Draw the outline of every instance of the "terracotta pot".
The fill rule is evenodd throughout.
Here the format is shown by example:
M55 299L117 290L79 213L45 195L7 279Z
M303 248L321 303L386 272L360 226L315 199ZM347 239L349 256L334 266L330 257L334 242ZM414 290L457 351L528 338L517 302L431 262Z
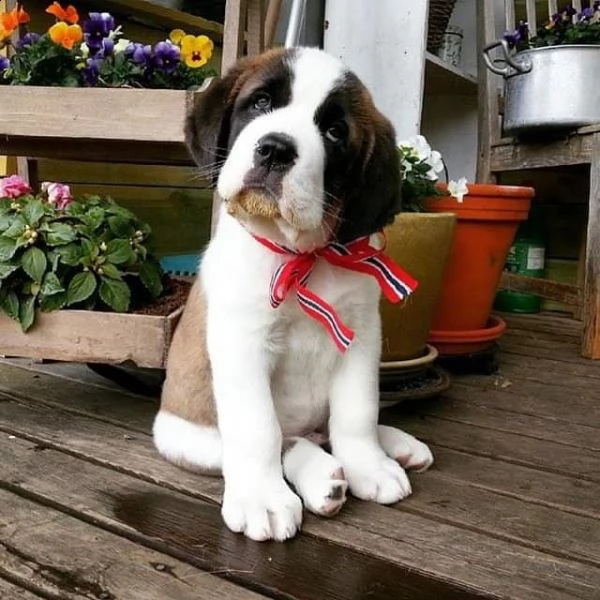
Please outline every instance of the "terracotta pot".
M393 305L384 298L381 304L382 326L382 362L409 360L421 356L426 346L433 314L441 289L445 266L452 242L456 219L454 214L402 213L395 220L393 224L386 228L387 245L386 253L419 282L419 288L401 305Z
M434 212L454 212L457 217L457 224L453 243L445 274L441 293L432 322L432 329L436 331L465 331L485 329L490 315L496 290L499 283L507 254L515 236L519 223L527 219L531 201L535 192L533 188L524 187L474 184L468 186L469 192L461 203L451 196L432 198L425 202L427 210Z
M430 334L430 341L438 350L442 356L473 354L484 351L496 340L503 334L506 328L506 322L497 316L492 315L483 329L464 331L451 331L453 330L440 331L432 330Z

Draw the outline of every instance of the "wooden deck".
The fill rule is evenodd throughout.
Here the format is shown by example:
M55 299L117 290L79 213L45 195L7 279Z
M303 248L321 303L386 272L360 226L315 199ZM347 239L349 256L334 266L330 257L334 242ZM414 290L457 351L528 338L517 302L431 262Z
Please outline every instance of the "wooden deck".
M234 600L268 598L317 600L342 599L468 600L478 598L533 600L600 599L600 364L579 358L579 326L573 321L552 316L513 317L502 345L500 375L459 377L444 398L388 411L383 417L431 443L437 465L426 474L412 475L414 495L397 506L387 507L351 500L337 517L329 521L307 516L302 534L289 544L254 543L225 529L219 515L221 480L189 474L165 463L154 451L149 433L157 402L119 390L82 367L0 363L0 597L4 599L172 600L229 598Z

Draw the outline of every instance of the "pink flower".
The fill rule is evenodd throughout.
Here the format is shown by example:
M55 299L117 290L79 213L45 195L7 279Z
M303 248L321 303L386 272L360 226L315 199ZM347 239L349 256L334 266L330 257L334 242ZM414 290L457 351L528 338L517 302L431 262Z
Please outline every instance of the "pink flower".
M8 177L0 179L0 198L9 198L16 199L31 192L31 189L27 182L17 175L13 175Z
M43 192L47 194L49 203L55 205L56 209L60 211L65 210L67 207L73 200L70 188L67 184L44 182L41 187Z

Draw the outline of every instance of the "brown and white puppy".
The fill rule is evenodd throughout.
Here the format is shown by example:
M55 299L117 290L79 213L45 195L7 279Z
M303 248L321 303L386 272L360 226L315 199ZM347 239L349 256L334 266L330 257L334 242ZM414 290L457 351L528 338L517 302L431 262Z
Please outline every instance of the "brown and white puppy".
M356 333L350 350L341 354L321 326L305 314L291 295L275 310L269 303L270 282L274 272L289 258L274 252L255 239L257 235L300 253L309 253L334 241L344 244L379 231L400 209L400 175L393 127L378 111L365 87L340 61L316 49L275 50L239 62L225 77L211 85L187 123L187 140L193 156L205 172L212 172L223 203L216 232L201 261L201 270L172 343L161 405L154 427L154 439L159 452L174 463L193 469L222 471L225 481L222 515L228 527L257 540L290 538L301 525L302 501L310 511L327 516L337 513L345 500L346 489L359 498L392 504L412 492L404 468L426 469L433 460L427 447L405 432L377 425L380 346L379 288L373 278L317 260L308 282L310 289L327 301ZM333 453L328 454L309 436L316 431L327 432Z

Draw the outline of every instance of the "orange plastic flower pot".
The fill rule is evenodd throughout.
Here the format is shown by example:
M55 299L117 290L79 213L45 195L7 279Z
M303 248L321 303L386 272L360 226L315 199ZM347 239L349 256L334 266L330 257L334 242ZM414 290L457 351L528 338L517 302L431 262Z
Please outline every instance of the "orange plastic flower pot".
M445 196L428 199L426 209L432 212L453 212L458 216L452 248L446 268L442 290L433 318L432 331L468 331L484 329L488 322L497 288L509 249L516 234L519 222L526 220L535 191L531 188L525 187L474 184L468 186L469 192L460 204L455 197Z

